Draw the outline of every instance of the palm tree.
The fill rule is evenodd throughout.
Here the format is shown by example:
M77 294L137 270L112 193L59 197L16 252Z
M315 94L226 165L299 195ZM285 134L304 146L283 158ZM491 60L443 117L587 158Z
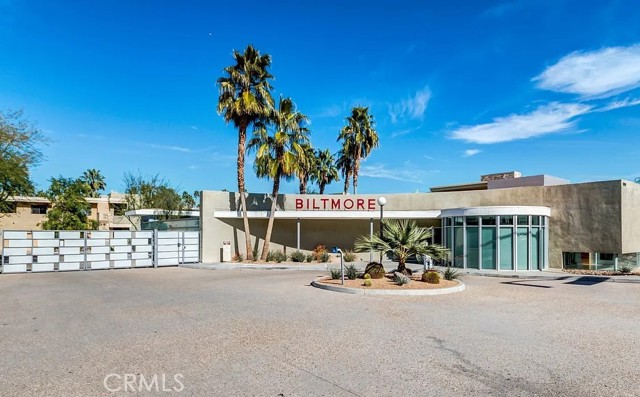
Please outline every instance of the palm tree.
M447 254L447 248L437 245L429 245L429 240L432 235L432 228L419 227L414 220L406 219L383 220L382 225L382 231L381 235L375 234L371 236L365 235L358 237L354 245L354 251L359 252L379 251L385 254L391 254L398 260L398 266L397 271L407 275L406 262L409 257L416 255L428 255L434 258L445 258Z
M89 169L84 172L82 176L82 180L89 186L90 192L90 196L95 198L99 197L99 191L104 190L106 186L104 177L99 170L93 169Z
M299 181L299 194L306 194L308 182L315 171L317 158L316 159L314 150L309 142L302 145L302 152L298 155L297 160L298 158L297 174Z
M337 153L336 168L340 171L344 181L344 185L343 194L348 194L349 183L353 172L354 166L354 160L353 147L350 140L344 140L342 149Z
M328 149L324 150L317 150L315 154L316 160L315 168L313 173L311 176L311 180L317 183L319 187L319 194L324 194L325 186L339 179L338 169L336 166L333 156Z
M337 140L349 141L353 148L353 168L352 172L353 178L353 186L354 194L357 193L358 178L360 166L360 162L362 158L366 158L373 149L378 147L379 143L378 135L375 129L375 122L373 116L368 113L368 107L353 107L351 116L346 119L347 124L340 132Z
M238 190L240 197L243 216L245 240L246 244L246 256L248 260L253 260L250 229L248 220L245 193L245 154L246 132L249 126L254 125L261 119L267 116L273 108L273 99L270 92L272 88L269 81L274 77L266 70L271 64L271 58L268 54L262 55L250 45L241 53L234 50L233 57L236 63L223 69L226 75L216 80L219 87L219 95L217 107L217 112L223 116L227 124L232 122L238 130L237 167Z
M265 260L269 251L269 246L272 233L277 201L281 179L291 180L296 173L301 159L305 154L304 146L308 146L308 130L306 126L308 122L308 117L297 111L293 102L290 98L280 98L278 110L274 110L268 119L258 125L253 137L248 144L249 150L256 151L255 171L258 177L265 177L273 180L271 209L261 257L261 260ZM274 132L272 136L268 134L268 126L273 126Z

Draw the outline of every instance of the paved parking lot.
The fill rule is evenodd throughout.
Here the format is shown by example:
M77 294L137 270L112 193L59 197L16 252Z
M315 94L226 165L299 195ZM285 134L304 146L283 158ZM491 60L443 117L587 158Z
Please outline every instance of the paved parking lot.
M414 396L640 396L640 285L605 282L532 281L466 276L467 291L450 295L426 297L376 297L348 295L319 290L308 285L317 272L243 270L223 271L168 268L0 276L0 396L64 396L123 395L125 387L145 396L148 387L156 394L195 396Z

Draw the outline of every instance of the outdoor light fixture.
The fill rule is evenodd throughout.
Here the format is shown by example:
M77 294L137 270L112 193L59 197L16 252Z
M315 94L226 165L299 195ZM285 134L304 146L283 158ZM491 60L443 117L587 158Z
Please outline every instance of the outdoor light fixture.
M342 250L338 247L332 247L332 248L331 252L335 254L340 254L340 258L341 274L341 285L344 285L344 273L343 258L343 254Z
M385 197L382 196L378 197L377 202L379 204L380 208L380 237L382 240L383 234L382 226L383 216L383 208L387 201ZM382 265L383 258L383 254L384 253L380 252L380 262Z

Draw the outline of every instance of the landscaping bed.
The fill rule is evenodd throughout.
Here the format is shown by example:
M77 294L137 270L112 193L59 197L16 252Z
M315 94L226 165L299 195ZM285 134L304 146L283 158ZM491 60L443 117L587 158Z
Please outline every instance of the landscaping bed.
M360 278L354 280L344 279L344 286L341 285L341 281L338 279L332 279L331 277L327 277L316 280L318 283L332 286L348 288L371 289L396 289L400 290L421 289L439 289L459 286L459 283L453 280L447 280L441 279L438 284L432 284L421 281L420 276L412 276L410 283L403 285L399 285L395 283L392 277L387 276L379 279L371 279L371 287L364 287L364 279Z
M629 272L618 271L606 270L597 270L575 269L564 269L562 271L570 274L583 275L610 276L640 276L640 268L636 268Z

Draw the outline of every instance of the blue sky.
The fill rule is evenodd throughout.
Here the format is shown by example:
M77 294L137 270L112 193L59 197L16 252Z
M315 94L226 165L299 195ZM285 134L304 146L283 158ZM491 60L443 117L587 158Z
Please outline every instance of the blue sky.
M161 175L184 190L236 190L235 155L238 133L215 113L217 94L215 82L224 67L232 63L231 52L250 43L273 57L274 95L290 96L311 120L313 146L337 151L336 135L353 105L369 106L376 119L381 146L362 164L359 192L425 192L431 186L475 181L484 173L518 170L527 176L544 173L579 181L640 177L640 2L634 1L450 1L446 2L392 1L292 1L271 2L153 1L65 2L0 0L0 109L21 109L53 140L44 150L47 159L32 172L37 185L45 189L49 176L77 176L89 167L102 170L110 190L122 190L123 173L129 171ZM254 178L249 162L247 188L255 192L270 192L270 182ZM296 192L297 182L283 185L282 192ZM328 186L328 192L341 192L341 182Z

